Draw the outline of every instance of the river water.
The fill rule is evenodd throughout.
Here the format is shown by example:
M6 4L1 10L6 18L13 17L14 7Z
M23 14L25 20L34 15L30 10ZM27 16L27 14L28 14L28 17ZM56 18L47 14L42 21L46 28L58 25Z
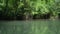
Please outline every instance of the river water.
M33 20L21 21L15 20L17 21L0 21L0 34L60 34L60 20Z

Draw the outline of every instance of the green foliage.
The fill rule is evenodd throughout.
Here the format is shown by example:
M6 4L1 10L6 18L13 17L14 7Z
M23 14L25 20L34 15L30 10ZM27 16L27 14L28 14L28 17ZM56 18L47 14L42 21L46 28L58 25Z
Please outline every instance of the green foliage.
M51 1L47 1L47 0L45 1L45 0L36 0L36 1L31 1L30 5L32 8L35 8L34 12L33 13L37 12L37 13L45 14L49 12L50 12L48 8L50 7L49 4L51 5L50 3L51 3ZM46 4L49 3L49 4ZM47 1L47 3L46 2ZM52 3L53 3L53 2Z
M58 15L56 14L60 13L60 9L59 11L60 7L60 1L56 0L0 0L0 12L2 15L4 14L8 16L15 16L16 17L19 13L19 15L22 14L24 15L29 13L30 14L35 15L36 14L40 14L40 15L44 14L51 13L51 15ZM2 12L3 13L1 13L1 12Z

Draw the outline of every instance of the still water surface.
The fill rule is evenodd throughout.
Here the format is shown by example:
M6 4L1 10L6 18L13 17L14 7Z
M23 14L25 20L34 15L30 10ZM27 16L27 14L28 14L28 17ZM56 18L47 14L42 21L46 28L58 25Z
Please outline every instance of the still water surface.
M30 21L26 20L28 21L0 21L0 34L60 34L60 20L28 20Z

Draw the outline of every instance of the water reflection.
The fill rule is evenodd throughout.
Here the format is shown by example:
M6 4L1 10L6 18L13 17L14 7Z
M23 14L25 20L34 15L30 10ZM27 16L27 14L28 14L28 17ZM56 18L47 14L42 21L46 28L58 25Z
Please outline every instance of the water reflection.
M29 21L0 21L0 34L59 34L60 32L60 21L58 20L32 20L34 21L31 20Z

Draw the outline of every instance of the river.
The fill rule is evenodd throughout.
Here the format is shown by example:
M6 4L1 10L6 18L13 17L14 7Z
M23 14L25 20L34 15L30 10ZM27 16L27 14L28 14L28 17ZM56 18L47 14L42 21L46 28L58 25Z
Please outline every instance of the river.
M60 34L60 20L33 20L21 21L16 20L14 21L0 21L0 34Z

